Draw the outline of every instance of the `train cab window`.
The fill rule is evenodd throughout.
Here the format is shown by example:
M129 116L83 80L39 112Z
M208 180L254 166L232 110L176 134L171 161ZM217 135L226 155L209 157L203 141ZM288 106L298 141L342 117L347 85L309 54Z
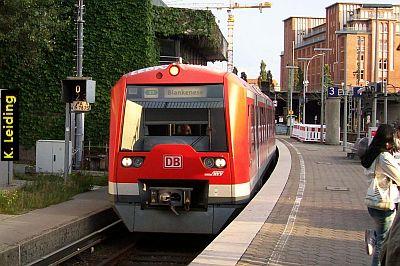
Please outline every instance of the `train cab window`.
M176 99L172 100L166 99L147 100L135 99L127 99L123 124L122 141L121 150L145 151L149 151L159 144L186 144L191 146L197 151L228 151L227 144L225 116L225 112L222 95L221 98L205 99L190 99L190 97L181 97L184 99ZM140 88L135 91L140 95ZM219 86L222 91L222 85Z

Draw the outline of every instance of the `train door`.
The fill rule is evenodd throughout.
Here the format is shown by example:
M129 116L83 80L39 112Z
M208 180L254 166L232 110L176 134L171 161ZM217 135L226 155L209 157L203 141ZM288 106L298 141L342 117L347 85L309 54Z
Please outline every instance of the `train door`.
M256 101L256 105L254 106L255 116L255 125L256 131L255 129L256 139L256 150L255 148L257 165L257 170L258 172L260 168L260 108L258 105L258 98ZM259 172L257 173L257 177L259 176Z
M257 174L258 164L258 160L256 151L257 147L256 142L256 126L255 109L254 102L249 100L248 105L248 125L249 135L248 133L249 139L249 146L250 168L250 178L252 183L255 179Z

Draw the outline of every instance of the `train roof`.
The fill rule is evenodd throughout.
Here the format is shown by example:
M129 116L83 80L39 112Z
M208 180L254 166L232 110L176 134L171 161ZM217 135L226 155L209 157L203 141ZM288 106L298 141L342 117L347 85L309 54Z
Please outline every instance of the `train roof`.
M218 76L222 79L226 73L227 75L227 72L215 68L198 65L184 64L172 63L174 64L167 65L163 65L151 67L146 68L130 72L123 76L127 77L126 78L147 73L154 73L166 70L172 66L176 65L177 66L181 69L185 71L189 70L193 72L197 72L202 74L205 75L209 74L210 75Z
M272 102L271 99L260 90L258 86L248 84L248 83L236 75L225 71L207 66L194 65L188 64L173 63L169 65L163 65L150 67L133 71L128 73L123 76L126 80L127 84L140 84L141 82L146 83L145 81L151 80L157 77L158 83L163 84L169 84L174 82L174 77L170 75L166 75L167 70L168 70L173 66L178 66L179 70L182 70L182 75L184 75L186 71L190 71L191 75L185 77L188 83L199 83L199 79L203 83L223 83L225 76L229 74L234 75L247 89L251 91L255 94L263 98L267 98L267 101Z

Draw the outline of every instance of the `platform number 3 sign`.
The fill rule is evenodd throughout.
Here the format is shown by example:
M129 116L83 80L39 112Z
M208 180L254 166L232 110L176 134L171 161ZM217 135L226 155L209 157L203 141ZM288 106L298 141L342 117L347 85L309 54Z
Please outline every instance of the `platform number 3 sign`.
M337 87L329 87L328 90L328 97L338 97L339 95L339 88Z

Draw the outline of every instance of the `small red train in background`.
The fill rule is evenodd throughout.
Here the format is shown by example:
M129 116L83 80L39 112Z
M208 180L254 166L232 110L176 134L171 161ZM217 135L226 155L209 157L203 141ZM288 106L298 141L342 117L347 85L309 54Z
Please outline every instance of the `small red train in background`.
M234 74L212 70L206 67L180 64L173 64L134 71L123 76L112 89L111 100L109 171L109 194L115 209L130 231L217 234L235 210L247 203L262 184L261 179L268 166L276 157L274 109L273 102L256 87L251 86Z

